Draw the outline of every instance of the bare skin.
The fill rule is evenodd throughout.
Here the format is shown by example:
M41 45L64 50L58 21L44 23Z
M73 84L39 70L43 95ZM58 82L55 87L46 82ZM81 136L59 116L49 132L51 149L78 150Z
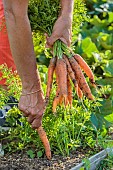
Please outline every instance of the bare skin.
M3 0L4 4L6 22L9 39L10 44L12 53L17 69L18 73L20 76L22 83L22 94L20 98L19 104L19 108L27 118L29 123L31 124L32 128L36 129L37 128L42 125L42 119L45 108L45 104L43 92L41 88L41 84L39 74L37 70L32 38L31 28L27 14L28 4L29 0ZM47 37L47 44L48 46L52 46L54 42L58 39L60 39L64 42L69 45L71 40L71 26L72 16L73 4L73 0L61 0L61 6L62 8L61 13L53 28L53 33L51 37Z
M52 47L52 45L53 45L55 41L59 39L67 45L70 46L71 42L72 25L72 16L73 6L74 0L61 0L61 11L59 17L54 25L52 34L49 38L47 35L47 42L46 46L48 47Z

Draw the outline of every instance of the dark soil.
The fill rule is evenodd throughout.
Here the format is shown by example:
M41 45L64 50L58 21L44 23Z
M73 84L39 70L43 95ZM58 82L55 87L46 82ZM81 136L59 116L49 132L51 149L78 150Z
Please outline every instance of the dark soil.
M4 157L0 157L0 170L69 170L76 165L82 161L82 160L85 156L85 153L82 149L81 153L80 151L73 152L70 156L71 157L65 157L57 155L53 155L51 160L47 160L45 156L45 158L36 158L32 159L28 158L28 156L24 153L25 154L21 154L23 153L19 154L5 155Z

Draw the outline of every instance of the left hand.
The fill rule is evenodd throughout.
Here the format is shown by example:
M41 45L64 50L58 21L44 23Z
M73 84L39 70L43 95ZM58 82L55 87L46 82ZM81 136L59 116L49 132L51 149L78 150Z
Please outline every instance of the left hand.
M29 95L21 95L20 100L18 106L21 111L22 111L24 116L27 117L27 120L31 125L33 129L38 129L42 124L42 122L43 114L45 110L45 106L46 106L43 94L43 92L41 91L31 94L33 93L27 89L25 89L26 93L29 93ZM32 89L34 91L39 90L35 88L34 90Z
M68 46L70 46L71 42L72 28L72 21L71 17L67 16L67 18L65 15L65 17L61 15L60 17L59 15L59 17L55 23L53 29L52 34L49 38L47 35L46 40L47 40L46 44L46 47L50 47L50 49L53 45L55 41L59 39L63 42Z

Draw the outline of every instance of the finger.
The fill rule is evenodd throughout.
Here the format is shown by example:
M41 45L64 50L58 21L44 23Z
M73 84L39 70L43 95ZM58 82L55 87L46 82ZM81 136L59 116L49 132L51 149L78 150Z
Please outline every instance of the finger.
M46 38L46 42L49 37L47 33L44 34Z
M37 110L37 112L36 111L34 111L32 113L30 112L31 114L28 116L27 120L31 124L35 119L40 119L40 117L42 117L43 116L43 113L45 108L45 105L44 105L43 110ZM34 113L34 114L33 114Z
M27 117L31 114L28 112L23 112L23 116L26 117Z
M44 33L45 37L49 37L47 33Z
M68 33L67 35L64 36L66 37L61 37L60 40L65 43L68 47L71 45L71 38Z
M52 48L52 46L48 45L46 41L45 48Z
M27 109L27 107L26 109L23 105L19 105L18 103L18 107L21 112L22 112L24 117L28 117L30 113L29 112Z
M36 118L31 115L29 115L27 119L27 121L31 124L34 120Z
M55 41L59 39L59 37L57 36L58 35L53 32L51 36L48 38L47 39L47 45L52 47Z
M60 39L64 44L68 45L68 44L65 38L61 37Z
M45 48L52 48L47 42L49 37L47 33L44 34L46 38L46 41Z
M38 129L42 124L42 116L39 118L34 119L34 120L31 125L33 129Z

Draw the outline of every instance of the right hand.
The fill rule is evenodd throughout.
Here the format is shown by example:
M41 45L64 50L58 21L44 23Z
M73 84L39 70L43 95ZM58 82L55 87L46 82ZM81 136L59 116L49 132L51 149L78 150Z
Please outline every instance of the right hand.
M69 16L65 16L65 18L62 14L61 17L60 15L54 25L53 29L52 34L50 37L46 36L46 42L47 40L46 47L47 47L51 48L53 45L55 41L59 39L63 42L68 46L70 46L71 42L72 30L72 18Z

